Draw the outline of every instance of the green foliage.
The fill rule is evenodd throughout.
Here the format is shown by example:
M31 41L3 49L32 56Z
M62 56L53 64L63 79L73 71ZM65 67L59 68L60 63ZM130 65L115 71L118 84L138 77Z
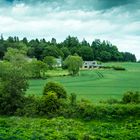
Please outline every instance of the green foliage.
M113 66L114 71L115 70L118 70L125 71L126 69L120 66Z
M67 97L67 93L63 86L61 84L54 82L48 82L45 86L44 88L43 95L47 95L49 92L53 92L56 93L57 97L60 98L66 98Z
M140 93L138 91L134 92L133 91L129 91L127 92L123 95L122 102L125 103L140 103Z
M83 136L83 140L95 140L95 137L88 134L86 134Z
M101 51L100 53L101 61L106 62L110 60L111 58L111 54L109 52L105 51Z
M68 57L70 55L74 55L75 53L79 54L82 58L84 60L93 60L93 59L105 62L108 61L121 61L136 62L136 58L135 55L128 52L119 52L116 46L112 44L108 41L102 41L102 42L98 39L94 40L91 45L85 40L85 39L81 42L80 43L77 37L68 36L62 43L57 43L56 39L54 38L53 37L51 41L47 41L44 39L33 39L30 41L25 37L21 40L20 41L18 37L11 37L11 36L6 40L2 37L1 36L0 43L0 59L2 59L9 48L13 48L15 49L22 50L26 51L28 56L31 58L35 58L38 60L44 60L42 59L46 56L53 56L57 58L61 57L60 56L64 59Z
M69 36L64 40L63 44L64 46L70 48L71 49L75 47L78 47L79 45L79 41L77 37L73 37ZM74 51L74 53L75 53L75 52Z
M77 103L76 99L77 97L75 93L71 93L70 96L70 104L72 105L76 105L76 101Z
M66 59L71 53L67 47L62 47L61 50L62 51L64 55L64 59Z
M48 56L52 56L56 58L63 57L64 54L63 53L60 49L55 46L51 46L51 45L47 47L44 49L42 56L43 54L43 57Z
M124 52L126 53L122 53L123 59L123 61L134 62L136 62L136 58L135 55L132 54L128 52Z
M112 119L116 120L125 119L131 116L132 118L132 116L139 117L140 115L139 111L140 107L139 105L131 105L115 104L110 105L108 104L103 104L95 105L90 103L84 102L82 102L78 104L75 111L77 111L76 115L73 110L73 114L75 114L75 117L81 118L87 120L91 120L95 119L100 120L108 120Z
M18 108L15 113L15 115L20 116L34 117L38 115L39 113L38 107L40 103L41 98L40 100L39 96L37 99L36 96L32 95L28 96L25 96L24 98L22 107Z
M50 70L54 68L56 64L56 60L55 57L51 56L47 56L43 59L44 63L45 63L49 66L48 67Z
M55 140L53 139L60 140L97 140L101 139L110 140L114 139L115 140L119 139L128 140L136 140L140 139L140 127L139 125L140 121L139 119L131 118L128 119L123 121L112 121L114 120L108 121L91 121L87 122L80 120L70 119L66 119L62 117L50 119L42 118L36 118L6 117L0 117L0 139L9 140L13 139L24 140L31 140L35 139L46 140Z
M79 49L78 53L80 57L81 56L82 57L84 61L93 61L94 56L93 55L93 51L91 47L83 46Z
M25 75L22 70L21 68L14 67L14 66L7 63L0 63L0 68L2 68L2 71L0 73L0 114L14 114L14 113L17 109L23 105L23 101L25 92L28 86L27 81Z
M50 114L53 113L57 115L56 112L59 108L60 106L61 105L56 93L55 93L51 91L47 92L47 94L43 96L42 97L40 101L39 108L38 107L39 114L44 115Z
M65 61L64 63L68 68L69 73L72 75L77 75L79 72L81 66L82 68L83 61L81 57L77 56L68 56Z
M104 101L105 100L101 101L100 102L100 103L113 104L119 104L121 102L119 101L118 100L114 98L109 98L111 99L108 99Z
M37 60L33 59L30 63L30 71L33 79L34 78L45 78L45 72L46 72L48 67L47 64L44 63L44 62Z
M18 49L8 48L7 52L5 54L4 59L7 60L13 64L13 65L18 66L20 67L24 65L24 64L27 60L26 55L26 51L22 49L20 50Z

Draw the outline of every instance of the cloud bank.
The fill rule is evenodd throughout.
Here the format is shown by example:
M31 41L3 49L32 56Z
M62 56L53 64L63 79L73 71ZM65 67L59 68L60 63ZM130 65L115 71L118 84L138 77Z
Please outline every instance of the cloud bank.
M80 0L82 1L74 0L41 0L37 1L33 0L0 0L0 33L3 33L5 37L12 36L18 36L21 38L27 36L29 39L34 38L45 38L50 40L54 36L59 42L65 39L68 35L77 36L81 41L84 37L87 41L92 42L94 39L99 38L102 40L110 40L113 44L117 45L120 51L129 51L137 55L137 59L140 59L140 14L140 8L139 10L140 0L131 1L133 0L116 0L118 1L110 0Z

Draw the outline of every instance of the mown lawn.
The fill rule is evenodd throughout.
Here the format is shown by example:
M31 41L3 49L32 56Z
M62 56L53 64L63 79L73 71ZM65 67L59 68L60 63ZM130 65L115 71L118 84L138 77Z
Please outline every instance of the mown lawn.
M126 71L105 70L84 70L80 71L80 76L74 76L76 77L68 76L64 76L48 78L47 80L30 80L29 83L29 89L26 94L30 94L41 95L44 86L47 81L56 81L62 83L65 87L68 92L68 94L73 93L73 92L77 94L78 99L85 98L86 98L94 102L97 102L101 100L105 100L111 98L121 99L122 96L124 92L131 90L136 91L136 90L140 91L140 63L107 63L103 65L114 65L121 66L126 68ZM62 71L62 73L68 74L67 73L67 72ZM57 71L53 71L53 73L57 73ZM60 75L60 71L59 69L59 73Z

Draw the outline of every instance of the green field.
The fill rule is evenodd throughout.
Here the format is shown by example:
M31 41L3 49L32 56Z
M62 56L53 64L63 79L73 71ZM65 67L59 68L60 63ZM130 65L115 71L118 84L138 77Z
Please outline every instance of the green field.
M41 95L45 84L48 81L56 81L62 83L65 87L68 92L68 94L73 93L73 92L77 94L78 99L85 98L86 98L95 102L102 100L105 100L111 98L121 99L122 96L124 92L131 90L136 91L136 90L140 91L140 63L107 63L103 65L110 65L121 66L127 69L125 70L127 71L104 70L103 69L97 70L81 70L80 72L80 76L70 77L72 76L67 76L53 77L49 78L46 80L30 80L29 83L29 88L26 94L30 94ZM53 71L54 75L56 76L57 71ZM67 73L63 71L62 71L62 73ZM59 69L59 73L60 75L60 71Z

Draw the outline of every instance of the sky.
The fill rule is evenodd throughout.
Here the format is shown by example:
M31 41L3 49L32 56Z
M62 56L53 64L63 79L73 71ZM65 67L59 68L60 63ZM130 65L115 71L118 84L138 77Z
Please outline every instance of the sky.
M52 37L56 38L58 42L62 41L69 35L78 37L81 42L83 38L91 43L94 39L109 40L113 44L117 46L120 51L126 52L130 52L135 54L138 60L140 59L140 0L0 0L0 34L1 32L6 39L9 36L18 36L21 38L26 37L30 39L35 38L44 38L47 40L51 40Z

